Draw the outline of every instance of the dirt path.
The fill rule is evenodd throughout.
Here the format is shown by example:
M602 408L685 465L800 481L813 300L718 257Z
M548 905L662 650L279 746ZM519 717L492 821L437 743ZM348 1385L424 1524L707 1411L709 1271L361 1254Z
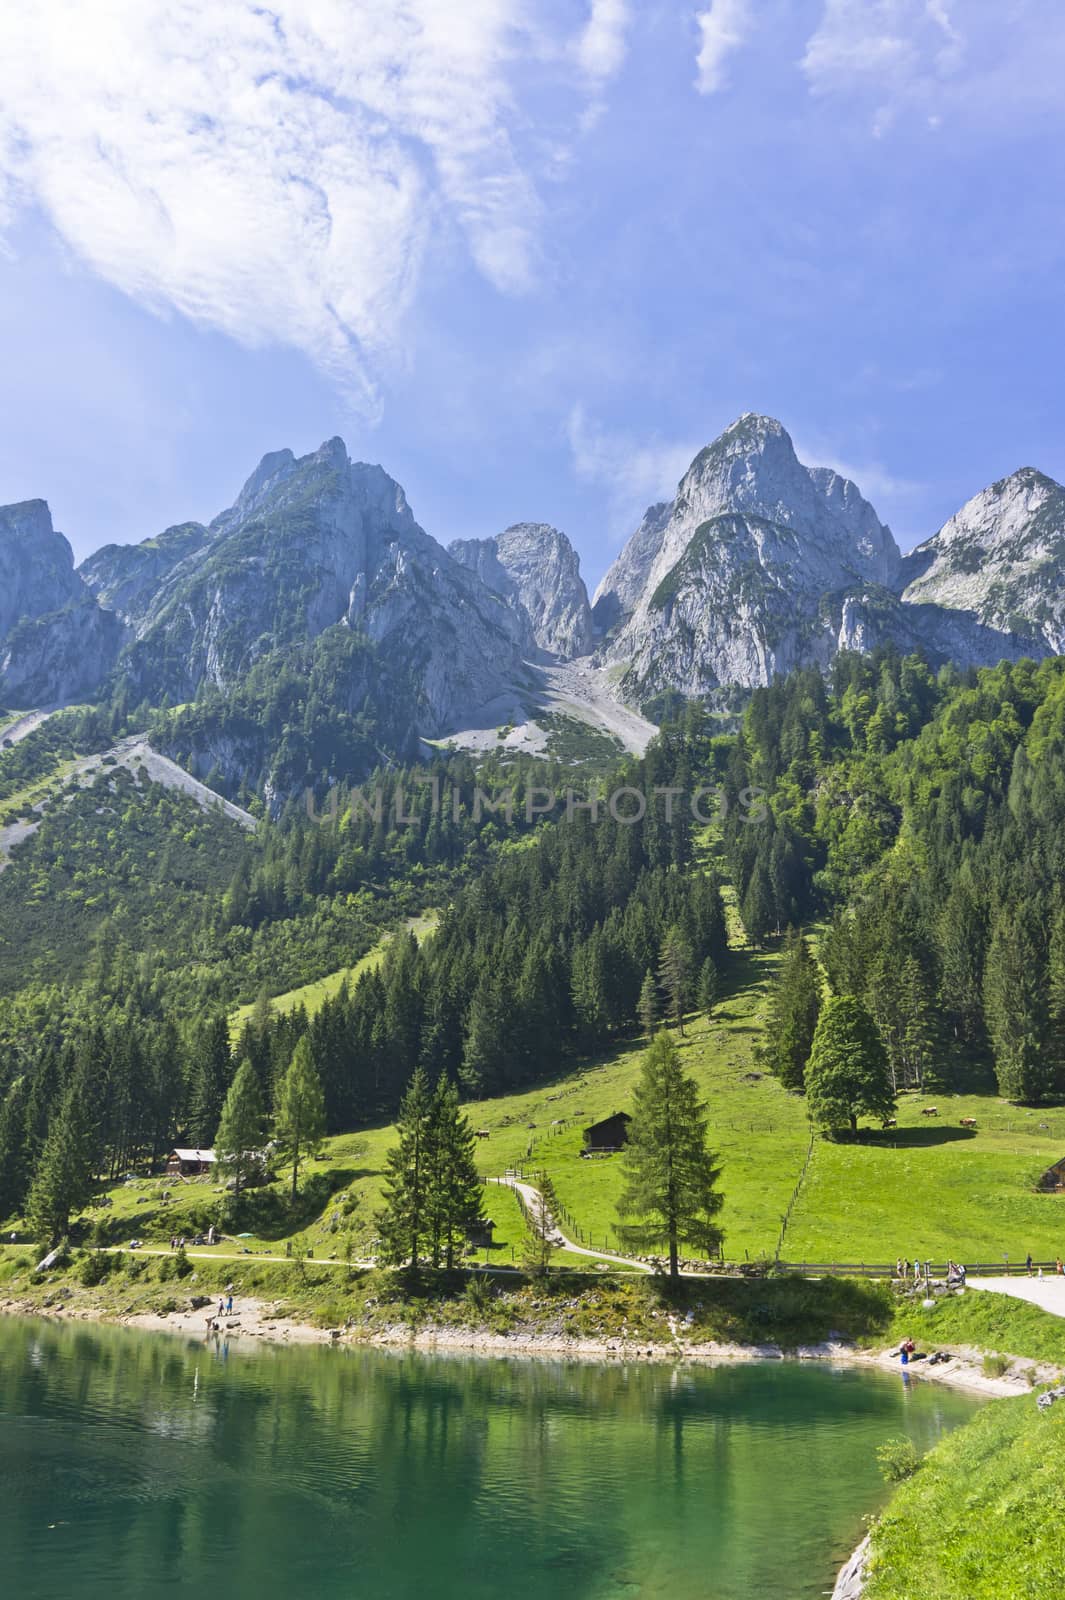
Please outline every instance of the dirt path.
M646 1273L654 1272L652 1268L640 1260L608 1251L587 1248L566 1237L545 1205L544 1214L546 1236L559 1248L593 1259L616 1262ZM542 1194L533 1185L508 1174L493 1180L498 1186L511 1187L522 1197L532 1216L536 1217L543 1202Z
M970 1276L967 1281L967 1289L991 1291L1011 1296L1035 1305L1047 1312L1060 1317L1065 1317L1065 1276L1055 1275L1041 1279L1034 1277L980 1277Z

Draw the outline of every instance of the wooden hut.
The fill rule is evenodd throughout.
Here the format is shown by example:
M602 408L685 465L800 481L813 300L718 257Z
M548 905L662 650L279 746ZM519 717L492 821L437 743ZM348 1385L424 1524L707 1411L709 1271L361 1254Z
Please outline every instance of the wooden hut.
M169 1155L166 1170L167 1176L176 1177L189 1177L200 1176L210 1172L216 1164L217 1158L214 1149L189 1149L175 1148Z
M616 1112L584 1129L583 1136L584 1148L586 1152L609 1153L617 1151L628 1142L628 1126L632 1118L626 1112Z

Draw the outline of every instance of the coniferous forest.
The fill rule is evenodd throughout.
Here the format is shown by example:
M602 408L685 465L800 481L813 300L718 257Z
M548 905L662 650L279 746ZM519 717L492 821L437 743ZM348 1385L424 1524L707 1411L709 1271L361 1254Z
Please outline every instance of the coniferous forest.
M419 1069L430 1089L447 1080L466 1098L529 1085L660 1020L682 1024L685 1012L711 1002L729 964L725 899L750 942L784 950L766 1008L765 1061L790 1089L801 1090L827 996L850 996L871 1019L892 1095L903 1088L996 1089L1010 1101L1038 1104L1065 1094L1065 665L1056 658L964 673L887 652L839 656L828 677L804 670L753 693L740 719L717 718L697 702L680 705L643 759L623 758L614 773L589 774L442 753L429 769L392 768L381 774L382 805L340 785L310 813L298 796L274 811L247 794L262 819L255 835L134 773L103 767L91 786L52 808L0 879L0 1216L17 1212L60 1146L69 1171L115 1175L181 1141L212 1143L237 1069L249 1062L264 1116L272 1114L297 1045L306 1037L323 1094L325 1131L354 1130L393 1117ZM429 906L440 912L435 934L421 942L398 930L382 959L314 1011L274 1012L269 996L355 963L385 930ZM624 786L653 797L642 820L622 824L603 806L525 817L525 790L576 785L585 801ZM474 790L507 784L517 796L509 824L498 811L475 812ZM683 796L717 785L722 798L714 821L697 820ZM239 1032L228 1021L235 1004L257 1002ZM35 736L0 759L33 762ZM417 806L435 781L447 804Z

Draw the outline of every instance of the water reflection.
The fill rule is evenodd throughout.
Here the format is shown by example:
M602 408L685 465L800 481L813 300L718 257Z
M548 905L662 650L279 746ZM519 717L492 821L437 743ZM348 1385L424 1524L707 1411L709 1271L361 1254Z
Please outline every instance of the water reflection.
M353 1597L381 1600L547 1600L607 1600L625 1594L706 1600L795 1600L820 1594L882 1492L873 1452L882 1439L904 1431L922 1448L970 1413L973 1401L950 1391L865 1372L775 1364L704 1370L425 1356L342 1349L275 1350L219 1340L204 1344L119 1330L0 1321L0 1522L9 1592L28 1598L76 1594L91 1600L136 1600L156 1589L179 1595Z

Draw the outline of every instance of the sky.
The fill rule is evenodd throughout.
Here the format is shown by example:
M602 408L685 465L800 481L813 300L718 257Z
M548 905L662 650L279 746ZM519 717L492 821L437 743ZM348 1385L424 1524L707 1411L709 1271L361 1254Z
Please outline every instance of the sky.
M669 497L693 454L745 410L779 417L803 458L852 475L906 549L929 535L974 492L1023 464L1065 479L1061 401L1065 244L1065 6L1054 0L420 0L6 0L0 14L0 503L43 496L79 555L224 509L265 452L287 445L300 454L339 433L355 459L381 462L404 486L418 521L440 540L489 535L520 519L553 522L573 538L591 588L652 501Z

